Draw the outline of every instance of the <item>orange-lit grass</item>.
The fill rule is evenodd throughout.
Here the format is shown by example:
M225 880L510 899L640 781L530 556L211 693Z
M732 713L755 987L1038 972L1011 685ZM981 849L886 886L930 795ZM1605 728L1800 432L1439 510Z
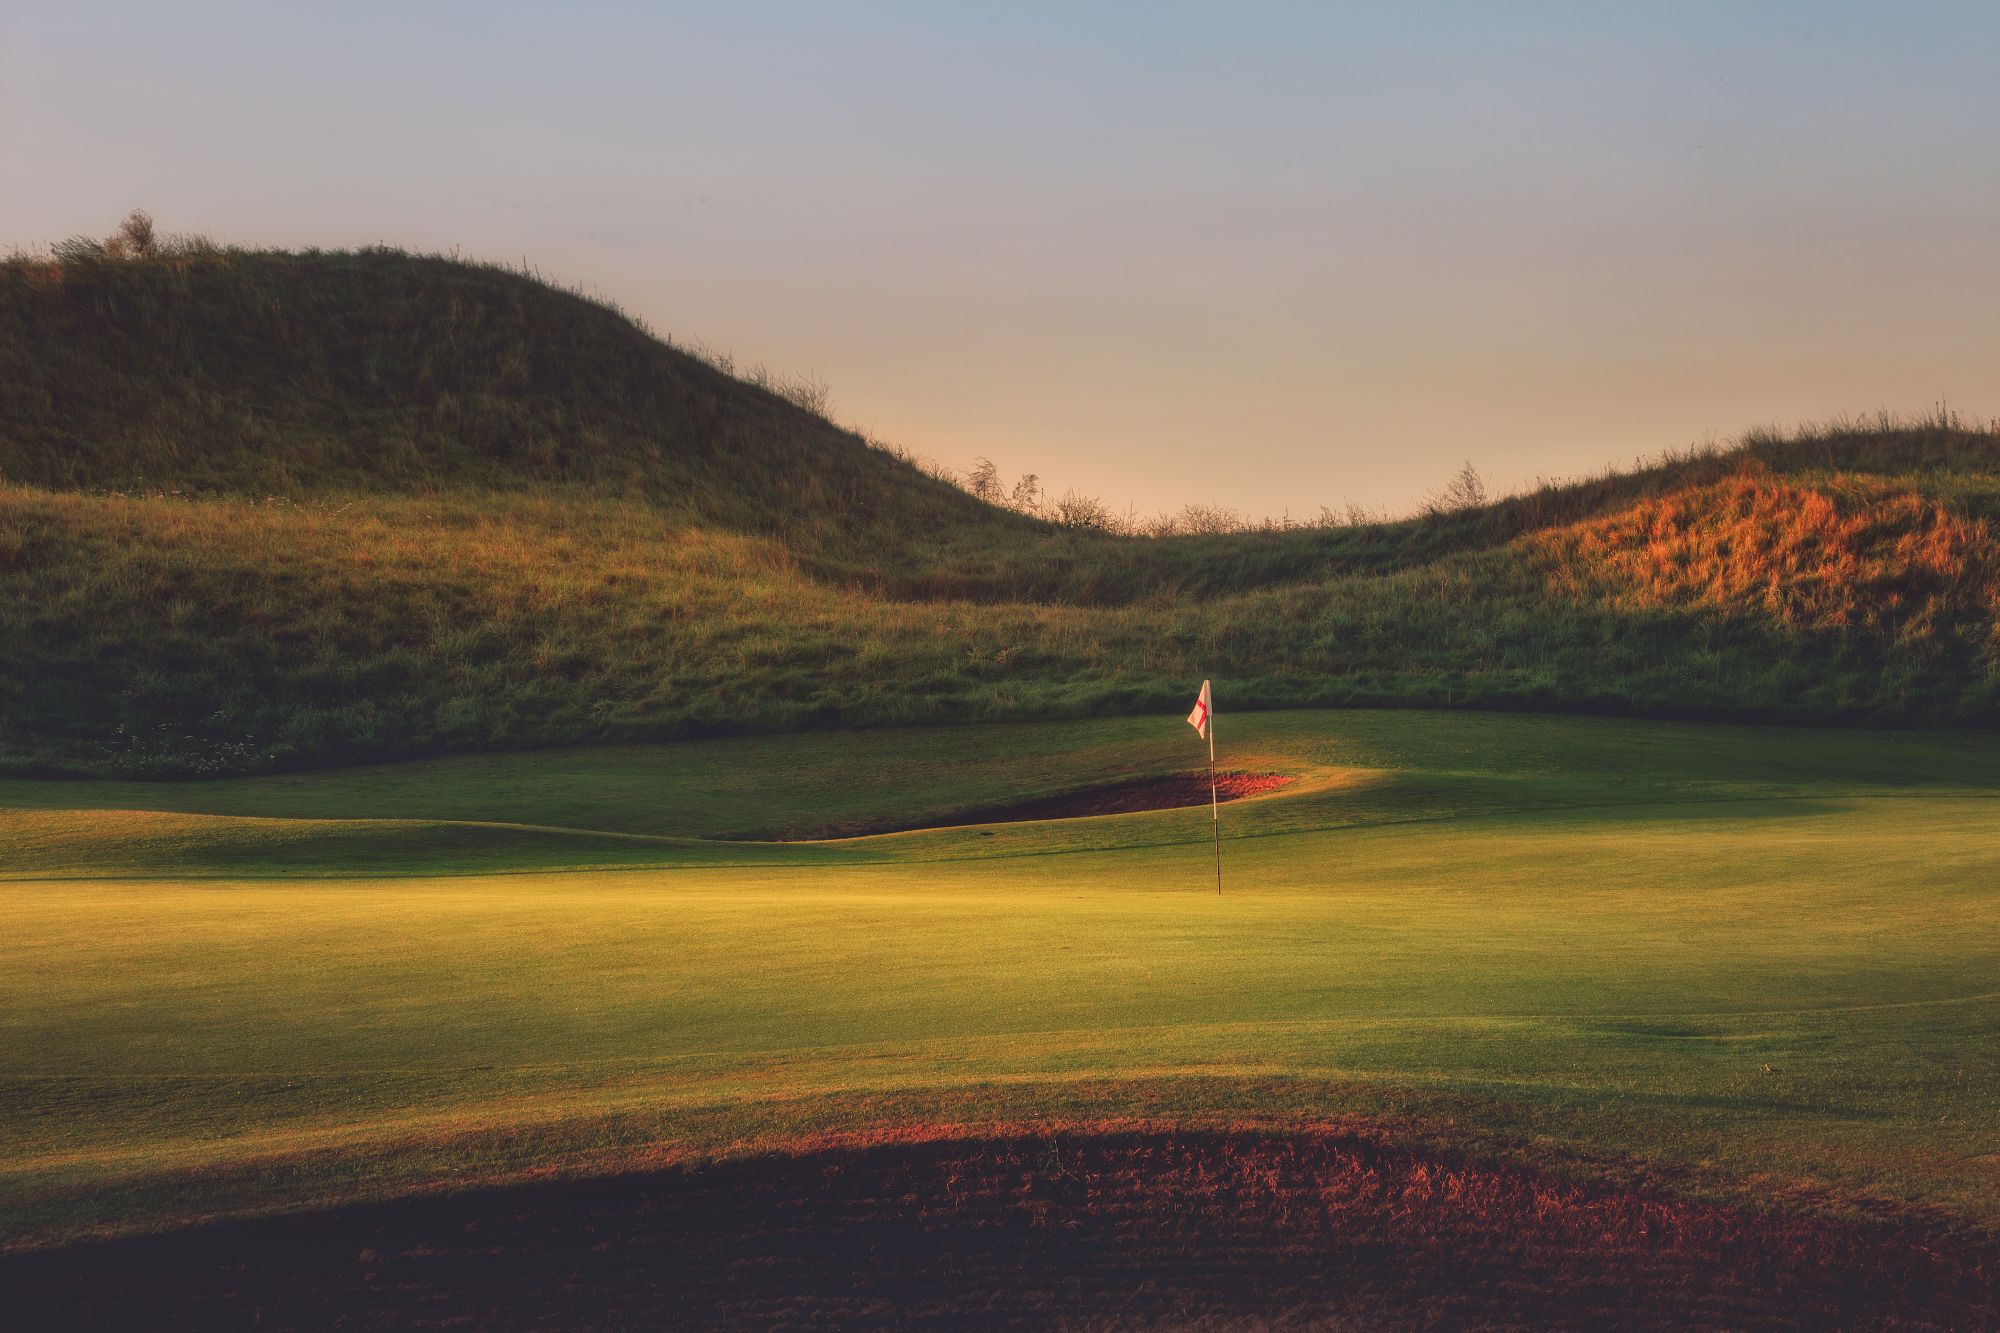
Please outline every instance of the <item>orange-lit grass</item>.
M1539 535L1529 546L1551 564L1552 579L1575 597L1605 596L1639 608L1688 607L1762 615L1773 623L1796 631L1881 635L1918 654L1943 652L1961 642L1977 649L1976 661L1991 667L2000 601L2000 548L1991 519L1963 514L1931 497L1875 478L1837 474L1811 486L1751 469L1712 485L1643 501L1622 514Z

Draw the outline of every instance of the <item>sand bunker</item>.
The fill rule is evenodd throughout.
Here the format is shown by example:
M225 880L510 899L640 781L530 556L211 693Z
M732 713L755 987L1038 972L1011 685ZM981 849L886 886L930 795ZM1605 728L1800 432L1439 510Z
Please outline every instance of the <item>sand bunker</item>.
M1062 819L1210 805L1209 778L1205 770L1122 781L1019 802L957 810L925 820L871 823L863 827L839 829L840 835L900 832L931 828ZM1243 771L1217 772L1215 794L1224 803L1279 790L1295 779L1279 774Z

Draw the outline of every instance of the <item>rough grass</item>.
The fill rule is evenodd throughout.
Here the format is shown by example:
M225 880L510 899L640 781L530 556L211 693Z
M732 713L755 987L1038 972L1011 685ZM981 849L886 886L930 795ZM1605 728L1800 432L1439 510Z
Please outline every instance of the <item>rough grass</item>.
M146 259L0 262L0 765L140 773L238 772L431 753L769 730L1142 712L1174 704L1204 676L1225 677L1225 706L1412 704L1987 726L2000 717L1991 526L2000 510L1996 438L1953 420L1851 423L1709 451L1408 522L1145 540L1038 523L978 502L796 405L666 345L604 306L501 270L388 252L287 254L205 250Z
M234 497L141 499L0 487L0 753L14 762L136 772L213 773L458 750L676 737L724 732L1122 712L1170 707L1204 676L1221 676L1230 706L1417 704L1823 720L1988 724L1996 718L1995 572L1983 478L1932 497L1846 474L1815 479L1738 478L1647 502L1632 511L1392 570L1328 575L1181 595L1160 587L1118 605L908 599L826 581L773 538L678 522L649 504L579 492L255 501ZM1055 536L1081 561L1090 538Z
M504 270L388 251L299 254L232 250L137 261L68 263L19 259L0 267L0 478L54 488L296 496L325 490L424 491L443 486L512 490L564 483L587 484L733 528L781 532L803 545L845 548L845 515L895 512L916 531L1022 525L782 398L663 344L607 306Z

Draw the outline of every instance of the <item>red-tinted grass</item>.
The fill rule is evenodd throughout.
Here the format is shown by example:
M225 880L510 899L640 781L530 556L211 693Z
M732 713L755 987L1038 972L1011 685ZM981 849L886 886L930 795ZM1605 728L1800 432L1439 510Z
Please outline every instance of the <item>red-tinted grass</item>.
M1334 1132L1041 1130L962 1139L945 1127L913 1127L832 1146L592 1183L525 1187L359 1208L19 1258L0 1264L0 1280L37 1324L251 1325L700 1326L1161 1326L1263 1324L1327 1326L1984 1326L2000 1316L2000 1254L1921 1222L1857 1224L1715 1204L1402 1148L1366 1135Z

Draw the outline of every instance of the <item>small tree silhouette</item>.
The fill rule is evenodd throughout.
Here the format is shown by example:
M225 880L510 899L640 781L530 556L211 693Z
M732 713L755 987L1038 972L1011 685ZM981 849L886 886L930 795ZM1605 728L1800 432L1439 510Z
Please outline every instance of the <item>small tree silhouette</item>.
M104 241L104 251L107 257L115 259L144 259L154 257L158 251L158 241L153 217L143 209L133 209L113 234Z
M1028 473L1022 475L1015 485L1009 499L1009 506L1025 514L1040 516L1044 507L1044 498L1038 474Z
M997 505L1004 502L1005 494L996 465L988 458L981 456L966 475L966 487L973 496L988 503Z
M1422 508L1425 516L1438 516L1461 512L1483 506L1488 498L1482 478L1469 460L1444 485L1429 493Z

